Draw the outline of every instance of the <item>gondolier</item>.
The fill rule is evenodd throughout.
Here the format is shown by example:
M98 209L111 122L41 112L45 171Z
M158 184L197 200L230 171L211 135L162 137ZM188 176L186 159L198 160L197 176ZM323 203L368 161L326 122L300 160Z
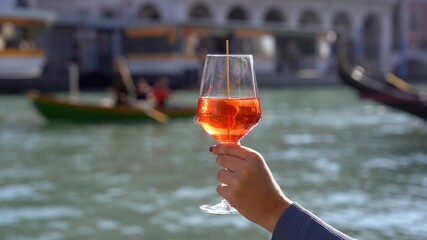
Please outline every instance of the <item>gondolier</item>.
M115 97L115 102L116 106L131 106L132 102L129 95L130 95L130 91L131 86L126 86L126 82L124 78L125 64L125 60L123 57L119 57L115 60L114 64L113 85L113 89Z

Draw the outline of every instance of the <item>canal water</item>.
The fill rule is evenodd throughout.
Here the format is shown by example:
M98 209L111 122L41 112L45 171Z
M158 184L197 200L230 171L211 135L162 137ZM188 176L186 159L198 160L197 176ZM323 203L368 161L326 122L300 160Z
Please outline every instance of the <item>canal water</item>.
M34 109L24 95L0 96L0 239L36 240L65 239L138 239L184 240L195 239L269 239L271 234L240 216L221 216L202 213L197 207L202 204L220 200L215 191L217 166L208 149L214 143L192 119L173 122L165 125L155 124L91 124L47 123ZM243 140L241 144L254 148L263 154L277 180L288 196L343 232L360 239L427 239L427 124L416 118L367 101L359 101L352 90L342 87L319 88L260 89L263 117L257 128ZM192 91L174 93L172 101L196 104L197 93ZM86 93L84 97L92 98L98 95Z

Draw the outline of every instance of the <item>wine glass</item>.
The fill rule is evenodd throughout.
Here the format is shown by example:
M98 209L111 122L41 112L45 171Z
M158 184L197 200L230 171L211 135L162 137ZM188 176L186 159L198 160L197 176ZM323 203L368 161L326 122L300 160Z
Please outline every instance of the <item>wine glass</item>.
M219 143L232 144L240 144L240 140L244 137L257 125L261 118L261 109L258 91L253 65L253 59L252 55L246 54L220 54L214 55L208 54L206 57L202 75L198 104L197 120L203 129ZM238 214L238 211L232 207L226 200L222 200L219 204L209 204L200 206L201 210L208 213L221 214Z

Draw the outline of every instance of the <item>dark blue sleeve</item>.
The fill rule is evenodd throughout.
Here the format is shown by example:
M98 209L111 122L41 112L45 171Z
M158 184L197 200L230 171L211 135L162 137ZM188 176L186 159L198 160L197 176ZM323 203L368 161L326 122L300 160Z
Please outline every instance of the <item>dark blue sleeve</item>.
M276 225L275 229L272 236L272 240L296 240L309 239L311 240L316 239L339 240L349 240L354 238L349 237L335 229L310 212L305 209L296 203L293 203L285 210L281 217Z

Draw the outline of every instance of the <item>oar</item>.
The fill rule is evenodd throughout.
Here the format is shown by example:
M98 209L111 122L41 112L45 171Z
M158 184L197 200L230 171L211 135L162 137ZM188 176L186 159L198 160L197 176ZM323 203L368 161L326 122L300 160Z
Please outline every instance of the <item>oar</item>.
M142 111L148 116L161 123L165 123L167 122L169 117L165 114L155 109L147 104L140 106L137 105L136 88L131 77L130 73L124 58L120 58L119 69L118 69L123 79L125 86L129 93L129 94L132 98L132 105L136 107Z
M397 76L392 73L387 73L386 76L386 81L400 90L407 92L409 92L412 90L410 85L408 83L401 79Z

